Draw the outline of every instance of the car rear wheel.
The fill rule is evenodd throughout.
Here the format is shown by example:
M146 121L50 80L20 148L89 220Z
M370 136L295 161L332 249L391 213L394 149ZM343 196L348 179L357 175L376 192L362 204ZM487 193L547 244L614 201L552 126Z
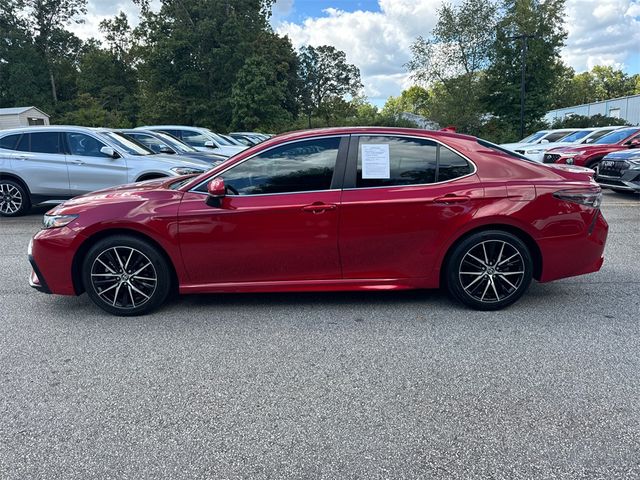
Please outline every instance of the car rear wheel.
M88 252L83 262L82 275L86 292L95 304L109 313L121 316L134 316L148 313L159 307L166 300L171 288L171 274L165 258L155 247L141 239L124 235L116 235L97 242Z
M15 217L23 215L27 213L31 207L29 197L27 192L23 186L17 182L7 179L0 179L0 216L9 217Z
M498 310L514 303L525 293L531 283L533 268L532 257L525 243L516 236L506 232L492 230L473 234L458 244L454 249L448 262L446 275L448 288L453 297L466 305L479 310Z

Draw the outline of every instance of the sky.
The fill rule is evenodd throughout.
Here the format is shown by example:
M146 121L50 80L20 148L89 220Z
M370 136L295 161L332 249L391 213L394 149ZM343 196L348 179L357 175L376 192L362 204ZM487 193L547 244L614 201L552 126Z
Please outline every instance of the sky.
M435 24L442 0L276 0L273 8L271 24L278 33L289 36L296 48L309 44L315 46L328 44L346 52L347 60L360 69L366 97L373 103L381 107L389 96L396 96L413 83L404 65L410 60L410 44L420 35L427 37ZM611 65L631 74L640 73L640 0L566 0L566 26L568 33L567 44L562 53L562 59L579 73L598 65ZM128 14L132 23L136 23L137 9L130 0L89 0L88 15L84 24L74 25L72 30L83 39L97 35L99 22L116 14L121 10ZM454 5L461 0L450 0Z

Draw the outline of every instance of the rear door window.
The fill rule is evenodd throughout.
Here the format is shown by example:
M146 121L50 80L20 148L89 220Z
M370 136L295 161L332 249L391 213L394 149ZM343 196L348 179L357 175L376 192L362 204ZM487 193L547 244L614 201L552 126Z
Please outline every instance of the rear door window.
M450 180L472 173L473 169L470 163L460 155L432 140L404 137L378 136L361 136L359 140L357 167L356 188L364 188L428 184Z
M31 133L31 144L30 148L31 152L38 153L60 154L63 153L61 145L61 136L59 132L40 132L38 133Z

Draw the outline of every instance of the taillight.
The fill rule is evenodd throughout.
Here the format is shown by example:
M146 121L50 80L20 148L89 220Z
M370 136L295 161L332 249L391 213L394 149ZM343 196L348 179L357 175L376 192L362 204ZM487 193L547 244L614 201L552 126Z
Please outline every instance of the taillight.
M599 208L602 200L602 190L598 187L591 187L593 188L577 189L570 189L558 191L553 194L554 197L564 201L566 201L595 208Z

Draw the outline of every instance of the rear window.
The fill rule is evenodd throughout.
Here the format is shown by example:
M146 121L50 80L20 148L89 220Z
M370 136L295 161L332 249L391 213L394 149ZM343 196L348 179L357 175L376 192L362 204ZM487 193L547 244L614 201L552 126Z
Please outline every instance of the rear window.
M61 135L57 132L41 132L37 133L31 133L31 144L30 148L31 152L39 153L62 154L61 140L60 142Z
M4 137L0 138L0 148L11 150L15 150L19 140L20 140L21 134L16 134L12 135L8 135Z

